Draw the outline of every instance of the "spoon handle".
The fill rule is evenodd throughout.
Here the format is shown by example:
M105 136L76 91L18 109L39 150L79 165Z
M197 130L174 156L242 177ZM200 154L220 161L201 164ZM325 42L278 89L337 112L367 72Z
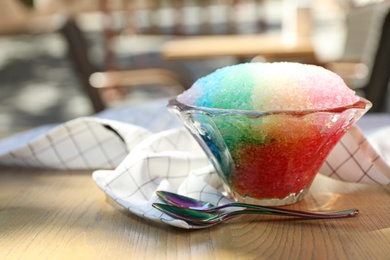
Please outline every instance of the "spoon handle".
M260 210L262 211L280 215L297 216L309 218L339 218L355 216L359 213L359 209L350 209L341 211L333 212L307 212L295 210L277 208L273 207L263 206L259 206L250 204L240 203L230 203L224 205L212 208L207 209L201 211L207 212L211 212L216 211L227 208L234 207L240 207L252 210Z

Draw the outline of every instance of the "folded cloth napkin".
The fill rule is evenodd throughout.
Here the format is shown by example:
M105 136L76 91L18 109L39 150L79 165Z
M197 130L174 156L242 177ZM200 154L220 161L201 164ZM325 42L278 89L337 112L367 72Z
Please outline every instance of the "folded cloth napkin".
M222 186L206 155L187 130L181 127L158 132L154 134L149 130L142 127L113 120L93 117L85 117L76 119L54 127L42 128L35 130L36 135L29 133L15 136L0 143L0 164L7 165L57 169L93 169L93 180L107 195L122 206L135 214L145 218L162 222L182 228L198 228L183 221L171 218L152 207L152 203L159 201L155 193L158 190L167 190L210 202L216 205L224 204L230 201L223 193ZM347 133L329 155L320 172L330 177L349 182L372 183L380 185L390 185L390 170L388 158L390 147L389 142L386 147L383 142L374 145L367 140L358 127L354 126ZM372 141L381 140L384 135L389 136L390 128L384 128ZM378 153L375 147L379 147L384 156Z

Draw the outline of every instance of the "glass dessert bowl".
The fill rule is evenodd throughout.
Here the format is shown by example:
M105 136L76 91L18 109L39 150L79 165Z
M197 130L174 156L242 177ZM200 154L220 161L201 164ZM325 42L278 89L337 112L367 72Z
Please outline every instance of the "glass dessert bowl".
M168 110L179 118L201 146L213 164L229 196L238 202L276 206L292 204L302 199L307 193L314 178L332 149L345 133L372 105L368 100L361 98L355 104L341 107L317 110L305 110L263 111L220 109L187 105L182 103L176 98L169 101Z

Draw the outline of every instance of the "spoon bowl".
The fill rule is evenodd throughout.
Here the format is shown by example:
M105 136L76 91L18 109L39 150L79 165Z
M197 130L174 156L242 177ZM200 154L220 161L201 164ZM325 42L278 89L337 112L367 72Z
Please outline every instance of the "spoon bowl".
M157 209L172 217L176 219L180 219L197 228L203 228L210 227L230 219L235 216L245 214L270 214L269 212L257 210L249 210L247 209L243 210L239 210L221 213L211 213L179 207L172 205L163 204L159 203L153 203L152 206Z

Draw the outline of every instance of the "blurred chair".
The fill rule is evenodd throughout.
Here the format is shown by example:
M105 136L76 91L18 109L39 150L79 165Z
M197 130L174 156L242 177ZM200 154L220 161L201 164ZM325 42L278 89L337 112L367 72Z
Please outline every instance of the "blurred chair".
M365 86L363 88L366 98L370 100L374 104L370 112L390 112L389 110L390 108L388 103L389 101L390 94L389 90L390 86L390 3L387 7L387 15L386 15L382 26L382 30L379 41L378 46L373 63L369 79Z
M80 79L83 87L89 97L96 112L104 110L108 106L102 95L102 91L112 90L116 90L120 93L124 90L136 86L141 86L162 85L172 90L176 93L181 92L189 87L188 81L179 74L167 69L161 68L122 70L115 70L99 71L95 65L91 61L89 57L88 44L83 32L79 27L74 19L67 18L59 30L65 38L68 45L69 55L74 66L74 68Z
M386 2L378 4L372 4L360 7L353 8L348 14L347 21L347 36L344 54L341 60L326 64L326 67L338 74L344 79L347 85L374 103L370 112L382 112L386 111L386 106L390 76L390 17L389 13L390 7L390 3Z

